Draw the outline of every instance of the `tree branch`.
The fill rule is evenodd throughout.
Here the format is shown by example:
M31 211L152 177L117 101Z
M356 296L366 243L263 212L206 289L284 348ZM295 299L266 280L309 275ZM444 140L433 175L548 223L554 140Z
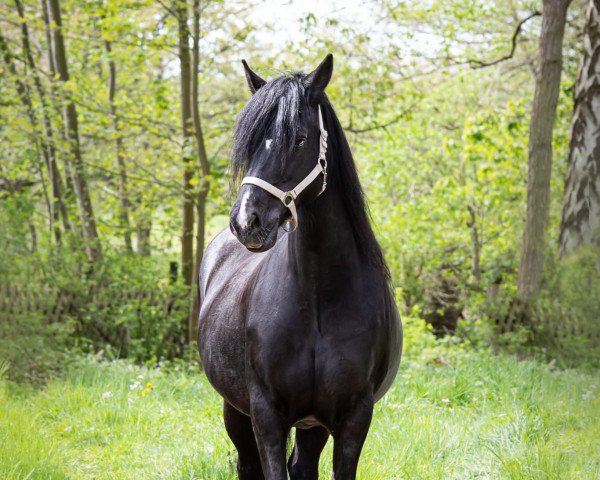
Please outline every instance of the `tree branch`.
M517 39L521 31L522 27L525 23L533 18L541 15L541 12L536 10L527 17L519 22L513 34L511 41L511 48L510 52L506 55L495 60L488 62L483 61L475 59L469 59L465 62L472 68L483 68L495 65L504 61L508 60L512 58L515 52L517 44Z
M158 3L171 15L176 18L177 18L177 13L171 8L162 1L161 0L157 0L157 4Z
M418 101L413 103L408 107L391 120L383 124L378 124L372 125L368 127L362 128L355 128L351 125L345 126L344 130L357 134L364 133L374 130L379 129L384 129L398 122L404 118L410 113L413 109L419 102Z

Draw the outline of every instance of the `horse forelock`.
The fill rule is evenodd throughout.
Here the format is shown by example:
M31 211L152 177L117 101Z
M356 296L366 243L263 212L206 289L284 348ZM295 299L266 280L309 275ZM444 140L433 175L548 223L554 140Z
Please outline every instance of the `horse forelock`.
M303 74L295 74L278 78L266 84L258 90L244 107L241 112L236 123L232 151L233 180L238 181L247 169L250 159L266 138L270 139L269 146L271 159L283 159L291 150L298 132L301 101L305 93L305 88L302 82Z

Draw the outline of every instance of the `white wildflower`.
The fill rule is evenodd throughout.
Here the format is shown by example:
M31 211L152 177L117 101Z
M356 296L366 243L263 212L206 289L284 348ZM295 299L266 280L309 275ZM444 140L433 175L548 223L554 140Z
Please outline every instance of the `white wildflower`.
M582 395L582 399L585 400L593 399L594 398L594 394L593 391L589 390Z
M107 400L111 398L112 397L112 393L111 391L107 391L103 393L101 397L102 400Z
M141 387L141 385L140 381L135 381L134 383L129 386L130 391L132 391Z

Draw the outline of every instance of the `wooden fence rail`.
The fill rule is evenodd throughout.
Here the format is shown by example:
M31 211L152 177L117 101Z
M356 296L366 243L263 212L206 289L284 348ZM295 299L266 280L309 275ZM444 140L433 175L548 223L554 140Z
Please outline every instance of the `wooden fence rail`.
M108 294L104 289L96 289L86 293L70 291L47 285L31 287L27 286L20 286L0 283L0 317L10 320L22 315L33 314L42 314L48 324L60 322L68 316L76 316L81 311L83 306L88 310L102 311L118 309L125 306L130 308L136 305L140 308L147 307L159 307L167 317L172 311L174 303L178 297L154 290L142 291L134 288L112 291Z

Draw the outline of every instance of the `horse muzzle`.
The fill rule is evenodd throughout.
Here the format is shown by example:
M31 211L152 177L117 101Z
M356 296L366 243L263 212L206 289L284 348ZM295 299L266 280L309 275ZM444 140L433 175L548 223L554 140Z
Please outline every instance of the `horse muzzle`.
M278 231L277 224L272 225L270 228L265 226L248 225L248 224L242 226L236 219L230 219L230 229L232 233L238 240L242 244L250 251L255 252L263 252L268 250L273 247L276 242Z

